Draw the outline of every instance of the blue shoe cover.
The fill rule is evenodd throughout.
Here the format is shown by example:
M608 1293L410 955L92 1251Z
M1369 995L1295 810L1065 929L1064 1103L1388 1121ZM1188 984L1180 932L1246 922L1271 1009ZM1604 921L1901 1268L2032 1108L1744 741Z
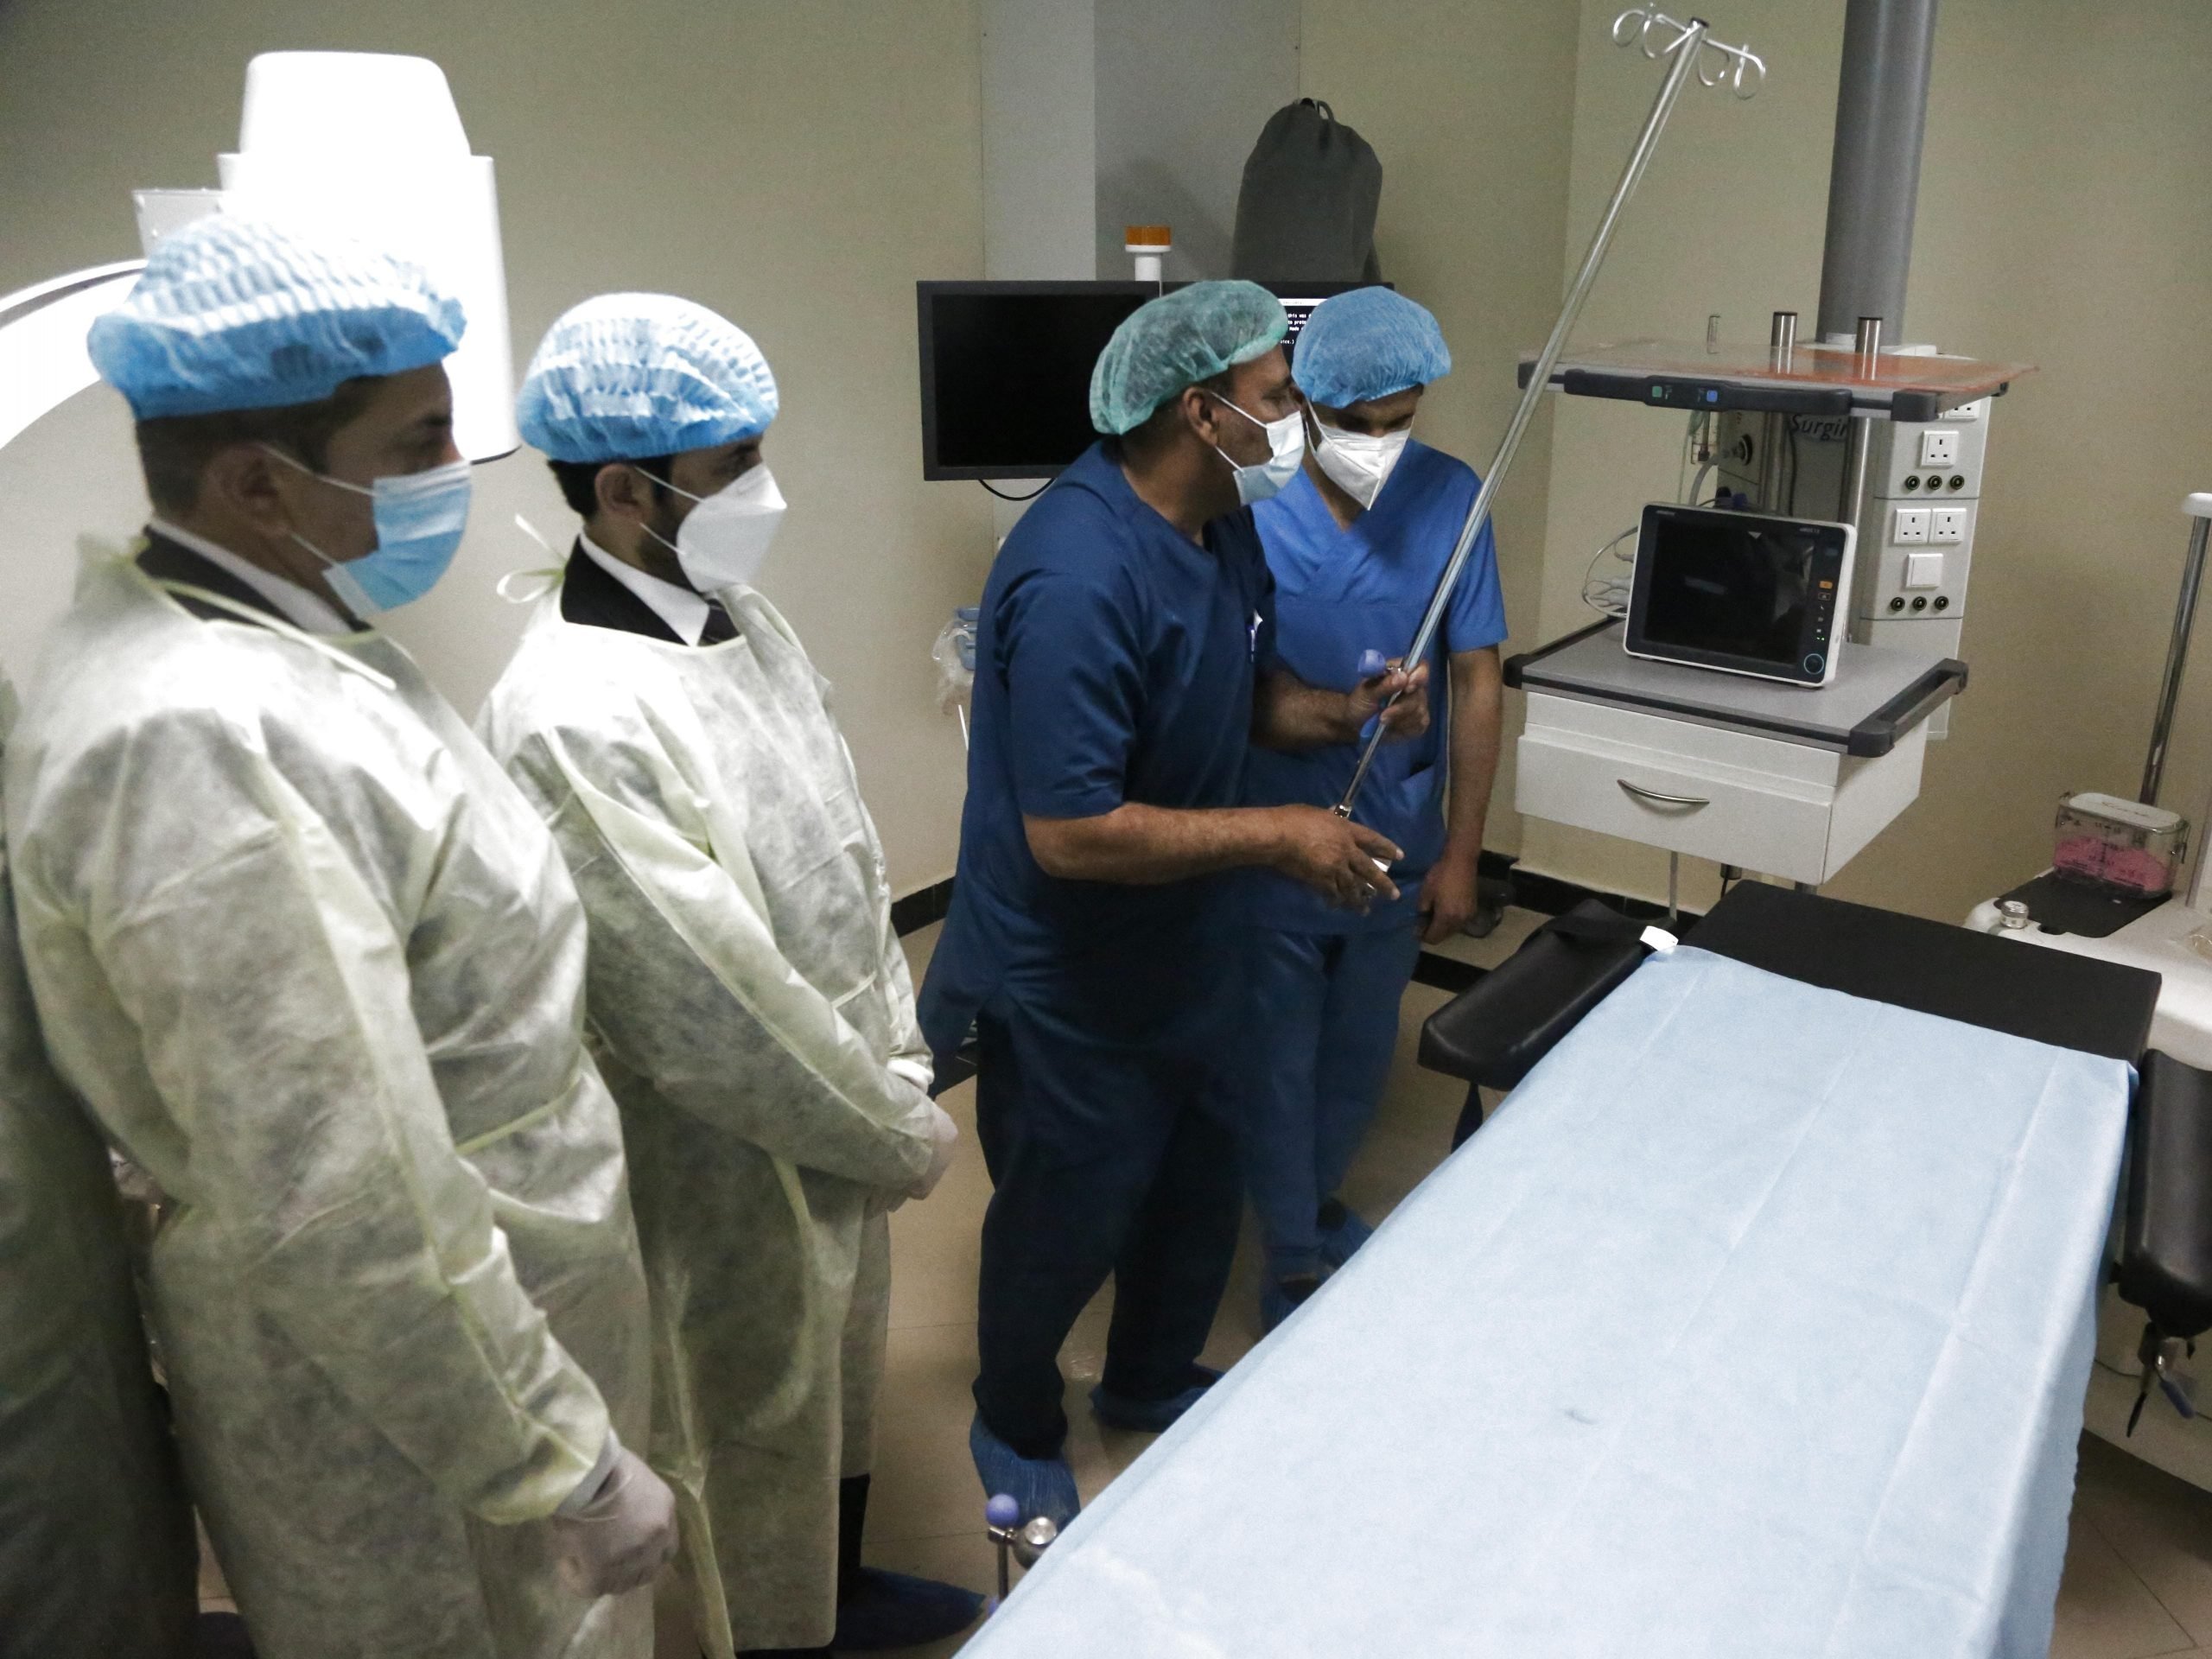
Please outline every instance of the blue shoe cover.
M857 1589L839 1601L832 1647L839 1653L873 1652L915 1647L943 1640L967 1629L980 1616L983 1599L979 1593L952 1585L876 1568L862 1567Z
M1263 1332L1272 1332L1318 1290L1319 1281L1311 1277L1287 1280L1269 1276L1263 1279L1260 1297L1260 1307Z
M1221 1371L1195 1363L1191 1369L1198 1381L1169 1399L1157 1401L1138 1400L1110 1392L1102 1383L1092 1389L1090 1397L1094 1411L1101 1421L1112 1427L1153 1433L1163 1432L1195 1404L1222 1375Z
M1331 1268L1340 1268L1372 1235L1375 1229L1338 1200L1332 1200L1323 1206L1319 1255Z
M1063 1530L1080 1510L1081 1503L1072 1471L1064 1455L1048 1459L1024 1459L988 1429L978 1414L971 1424L969 1440L971 1455L987 1497L1004 1494L1016 1500L1023 1522L1043 1516Z

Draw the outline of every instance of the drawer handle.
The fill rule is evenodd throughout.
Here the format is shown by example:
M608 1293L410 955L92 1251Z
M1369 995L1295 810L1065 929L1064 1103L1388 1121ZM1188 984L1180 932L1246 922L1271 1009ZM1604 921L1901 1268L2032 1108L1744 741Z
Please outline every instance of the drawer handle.
M1712 804L1709 798L1668 793L1652 790L1634 784L1624 779L1616 779L1620 787L1633 798L1652 804L1692 809L1700 808Z

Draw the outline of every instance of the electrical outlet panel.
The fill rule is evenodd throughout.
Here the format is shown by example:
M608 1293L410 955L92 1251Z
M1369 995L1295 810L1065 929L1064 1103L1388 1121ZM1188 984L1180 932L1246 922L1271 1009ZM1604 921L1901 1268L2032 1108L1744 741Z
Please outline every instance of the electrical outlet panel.
M1874 423L1875 448L1869 468L1869 494L1890 502L1939 505L1980 497L1990 412L1990 400L1985 399L1944 413L1938 421L1923 423ZM1923 459L1929 439L1948 440L1934 446L1948 458L1939 462Z
M1923 430L1919 435L1918 450L1919 464L1923 468L1946 468L1954 465L1957 460L1960 444L1960 433L1955 429L1936 429Z
M1870 540L1860 542L1854 586L1853 638L1864 639L1867 623L1949 623L1957 620L1964 610L1977 503L1964 500L1946 507L1908 506L1894 501L1869 501Z

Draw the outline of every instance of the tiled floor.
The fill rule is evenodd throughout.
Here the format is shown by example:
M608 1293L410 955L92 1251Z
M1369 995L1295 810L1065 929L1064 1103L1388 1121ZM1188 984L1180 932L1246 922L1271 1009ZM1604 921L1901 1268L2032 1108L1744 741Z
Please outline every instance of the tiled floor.
M872 1561L991 1589L995 1560L982 1532L982 1494L967 1455L978 1230L989 1185L972 1140L973 1084L950 1091L944 1103L969 1136L954 1168L928 1203L906 1205L893 1217L894 1296L869 1536ZM2058 1606L2053 1659L2139 1659L2212 1652L2212 1497L2153 1470L2101 1441L2085 1436L2066 1574ZM1419 1024L1446 996L1415 985L1405 1001L1399 1052L1382 1110L1344 1194L1370 1220L1386 1214L1444 1156L1462 1101L1461 1089L1413 1063ZM1079 1324L1066 1351L1072 1459L1085 1498L1092 1497L1146 1447L1147 1437L1101 1430L1081 1396L1097 1380L1107 1305L1103 1296ZM1216 1364L1235 1361L1256 1340L1255 1268L1248 1244L1207 1356ZM1539 918L1516 912L1490 941L1459 941L1452 952L1485 965L1506 956ZM659 1659L696 1659L682 1611L664 1599ZM918 978L935 933L931 929L908 941ZM952 1654L957 1640L916 1654Z

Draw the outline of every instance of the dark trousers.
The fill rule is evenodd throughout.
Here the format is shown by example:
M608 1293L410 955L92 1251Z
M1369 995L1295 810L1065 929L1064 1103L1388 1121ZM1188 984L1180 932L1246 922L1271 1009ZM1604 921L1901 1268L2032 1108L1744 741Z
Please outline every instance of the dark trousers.
M1110 1274L1116 1287L1103 1380L1109 1392L1140 1400L1167 1399L1188 1388L1228 1279L1241 1217L1241 1179L1228 1103L1211 1083L1213 1058L1091 1043L1002 1002L979 1016L978 1135L995 1190L984 1220L979 1294L977 1407L986 1427L1025 1458L1058 1456L1067 1428L1058 1355L1076 1319Z

